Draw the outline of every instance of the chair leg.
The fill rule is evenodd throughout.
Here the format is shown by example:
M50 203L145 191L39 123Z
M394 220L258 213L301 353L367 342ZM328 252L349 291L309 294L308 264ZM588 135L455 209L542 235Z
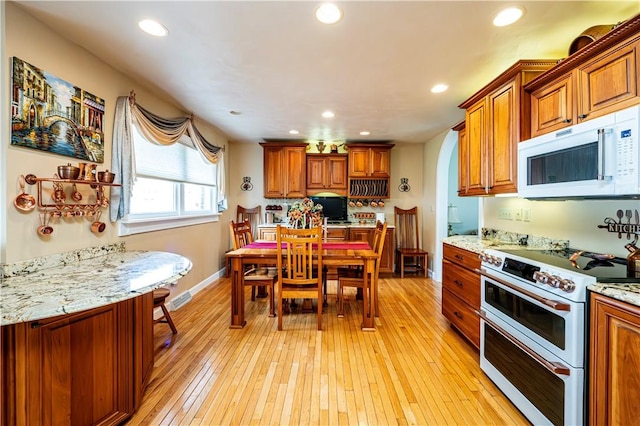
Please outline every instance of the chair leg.
M273 284L270 285L269 296L269 317L275 317L274 306L274 288Z
M405 259L404 254L401 253L400 256L400 262L401 274L401 278L404 278L404 263Z
M423 263L425 264L423 265L424 271L424 277L427 278L428 276L428 270L427 272L428 266L427 268L428 262L428 254L426 254L425 253Z
M317 309L318 323L318 330L321 331L322 329L322 316L323 306L322 308L323 302L323 296L322 285L321 287L318 291L318 305Z
M174 334L178 334L177 328L173 322L168 310L163 302L160 306L162 310L165 317L166 321L170 327L173 333Z
M284 300L279 293L278 304L278 311L277 315L278 319L278 330L281 331L282 329L283 306Z
M256 288L257 287L253 286L251 288L251 301L255 301Z
M337 316L341 318L345 317L344 316L344 303L343 305L344 300L343 287L340 283L340 280L338 280L338 284L337 293L339 299L338 300L338 312Z

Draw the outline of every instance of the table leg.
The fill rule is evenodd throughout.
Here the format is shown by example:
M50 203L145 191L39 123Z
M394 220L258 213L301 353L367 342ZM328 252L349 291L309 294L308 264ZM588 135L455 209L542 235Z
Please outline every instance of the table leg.
M231 276L232 280L231 289L231 323L230 328L234 329L243 328L246 323L244 316L244 279L242 258L238 257L233 257L231 260Z
M363 318L362 331L375 331L375 320L374 316L375 308L375 303L373 295L375 294L374 259L365 259L363 274Z

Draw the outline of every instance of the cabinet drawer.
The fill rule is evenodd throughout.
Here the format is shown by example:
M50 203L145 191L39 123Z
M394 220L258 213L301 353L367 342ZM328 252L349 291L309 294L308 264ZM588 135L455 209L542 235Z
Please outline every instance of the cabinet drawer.
M479 309L480 305L480 278L478 274L466 269L460 267L444 259L443 264L443 288L448 290L456 295L471 306L472 308Z
M479 269L481 264L478 254L456 247L444 243L443 248L443 252L444 258L448 260L457 265L462 266L468 269L472 270Z
M443 289L442 294L442 313L473 345L479 348L480 340L480 319L470 307L447 289Z
M335 228L327 227L327 240L340 241L344 241L348 240L349 233L349 229L345 227L337 228Z

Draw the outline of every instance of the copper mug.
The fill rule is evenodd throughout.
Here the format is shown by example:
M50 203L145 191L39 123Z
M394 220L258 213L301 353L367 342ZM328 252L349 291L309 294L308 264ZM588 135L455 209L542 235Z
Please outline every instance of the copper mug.
M106 225L105 223L100 221L101 211L98 211L96 214L95 220L91 225L91 231L94 233L102 233L106 229Z

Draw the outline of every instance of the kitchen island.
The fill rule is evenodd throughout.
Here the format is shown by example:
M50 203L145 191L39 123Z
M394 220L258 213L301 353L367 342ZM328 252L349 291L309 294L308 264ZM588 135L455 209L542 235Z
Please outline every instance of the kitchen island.
M0 398L3 408L0 420L1 425L26 424L118 424L133 414L139 405L153 365L153 289L175 282L190 271L192 265L188 259L170 252L125 251L123 246L84 250L3 266L2 296L0 300L2 356L2 387Z

